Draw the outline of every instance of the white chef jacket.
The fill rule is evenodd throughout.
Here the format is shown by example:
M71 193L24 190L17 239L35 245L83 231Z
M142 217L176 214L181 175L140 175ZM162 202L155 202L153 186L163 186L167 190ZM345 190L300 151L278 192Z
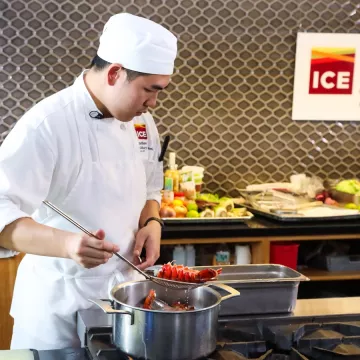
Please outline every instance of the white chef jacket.
M92 119L88 113L98 110L85 86L82 73L73 85L42 101L31 109L21 118L0 147L0 230L18 218L31 216L38 222L75 233L80 231L44 205L42 201L47 199L59 207L88 229L93 230L104 228L106 239L120 245L120 252L131 260L140 213L147 200L155 200L159 202L163 179L162 163L158 161L160 147L157 129L151 115L147 113L126 123L113 119ZM47 257L27 254L20 264L15 285L11 312L19 331L14 331L12 348L21 348L25 344L33 344L33 348L46 349L73 346L76 335L75 315L78 310L93 307L88 298L106 298L114 285L120 281L133 279L133 272L126 263L113 256L106 264L90 269L85 269L70 259ZM25 334L29 334L29 339L24 339Z

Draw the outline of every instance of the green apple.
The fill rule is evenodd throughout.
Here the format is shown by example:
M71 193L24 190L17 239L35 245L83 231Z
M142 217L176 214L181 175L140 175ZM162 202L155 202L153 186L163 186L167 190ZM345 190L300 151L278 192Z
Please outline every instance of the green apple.
M195 210L192 210L188 211L188 212L186 216L189 218L198 218L200 216L198 212Z
M196 203L194 202L189 202L187 205L187 207L188 211L192 211L193 210L197 212L198 211L198 207Z

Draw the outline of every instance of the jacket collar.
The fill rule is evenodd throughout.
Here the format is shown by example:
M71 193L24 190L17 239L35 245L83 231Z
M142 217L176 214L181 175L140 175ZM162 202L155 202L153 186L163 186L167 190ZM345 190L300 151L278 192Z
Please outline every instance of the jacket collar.
M84 77L85 73L89 70L84 70L77 78L74 83L74 84L77 94L79 94L82 98L87 117L90 119L95 120L102 119L103 114L101 112L97 107L86 86L84 81Z

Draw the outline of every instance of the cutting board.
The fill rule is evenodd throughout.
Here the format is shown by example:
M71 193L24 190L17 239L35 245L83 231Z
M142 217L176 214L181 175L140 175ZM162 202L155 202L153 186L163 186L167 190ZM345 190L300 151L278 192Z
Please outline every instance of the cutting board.
M0 360L35 360L33 352L30 350L2 350L4 351L0 351Z

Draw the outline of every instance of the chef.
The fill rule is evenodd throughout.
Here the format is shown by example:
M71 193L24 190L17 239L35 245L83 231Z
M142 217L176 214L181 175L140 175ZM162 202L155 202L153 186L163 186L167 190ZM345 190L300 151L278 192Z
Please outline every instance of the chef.
M158 93L169 84L177 51L177 39L173 34L158 24L146 19L125 13L111 16L106 24L100 38L99 48L90 68L82 73L71 86L39 102L19 120L0 148L0 247L26 254L19 266L10 314L14 319L11 349L31 348L40 350L80 346L76 332L76 311L93 307L88 298L107 298L110 291L117 283L135 279L134 271L123 261L112 255L114 250L135 262L144 247L147 256L139 267L143 269L154 264L159 256L162 221L158 217L163 174L162 162L158 159L160 151L159 136L153 119L148 110L155 107ZM44 204L46 199L95 234L96 238L85 234Z

